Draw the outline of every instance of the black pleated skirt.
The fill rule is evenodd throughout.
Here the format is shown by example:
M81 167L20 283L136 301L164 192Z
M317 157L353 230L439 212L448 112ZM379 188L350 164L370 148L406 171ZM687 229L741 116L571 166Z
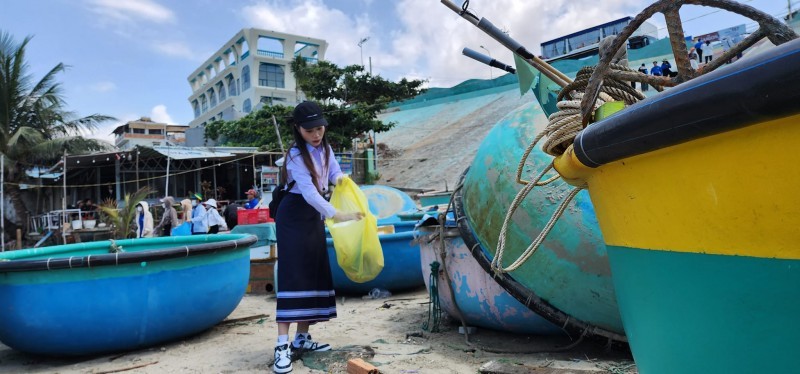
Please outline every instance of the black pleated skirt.
M278 251L278 280L276 322L313 322L326 321L337 316L333 284L326 243L324 225L319 212L306 202L301 194L287 193L279 206L275 220Z

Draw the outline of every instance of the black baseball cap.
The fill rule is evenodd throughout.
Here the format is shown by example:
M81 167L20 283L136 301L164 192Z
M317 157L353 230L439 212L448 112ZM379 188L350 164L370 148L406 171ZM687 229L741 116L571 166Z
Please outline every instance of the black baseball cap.
M293 111L293 119L296 124L302 126L303 128L310 129L321 126L327 126L328 123L324 117L322 110L317 103L310 101L305 101L296 106Z

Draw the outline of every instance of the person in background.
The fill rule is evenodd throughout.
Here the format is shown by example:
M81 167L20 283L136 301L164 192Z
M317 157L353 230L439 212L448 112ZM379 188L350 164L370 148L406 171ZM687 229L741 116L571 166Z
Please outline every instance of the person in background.
M703 61L703 43L702 39L698 39L694 46L695 49L698 57L697 58L698 63L702 63Z
M677 72L675 72L671 71L671 65L667 59L664 59L661 65L661 69L662 73L663 76L672 77L677 76Z
M278 327L278 338L275 346L273 371L277 373L287 373L292 371L291 354L293 350L310 352L331 350L330 345L312 340L309 331L310 324L327 321L337 316L334 289L325 236L324 218L332 218L336 222L359 220L364 216L361 212L348 212L338 211L323 197L329 188L329 183L339 184L343 175L325 135L328 124L319 105L313 102L307 101L296 105L292 115L294 142L286 156L285 171L281 183L295 181L294 185L281 201L275 216L278 247L281 248L279 264L277 268L277 293L276 320ZM297 330L293 341L289 341L289 330L292 323L296 323Z
M238 211L240 207L236 202L227 204L222 214L228 228L228 229L233 230L238 224Z
M136 207L136 216L135 220L136 228L136 238L148 238L153 237L154 227L153 228L154 222L152 214L149 210L149 204L145 201L141 201Z
M190 200L191 199L184 199L180 202L181 208L180 217L179 217L182 222L189 222L191 221L192 211L192 204Z
M688 54L688 58L690 62L692 69L697 70L699 66L698 57L698 55L696 51L696 48L692 47L694 48L691 48Z
M207 200L204 204L207 208L206 217L206 222L209 228L208 233L211 234L216 234L221 230L226 231L227 227L225 222L217 210L217 203L215 199L212 198Z
M710 45L710 41L706 39L705 44L704 48L703 46L703 51L705 55L704 59L705 63L709 63L712 61L713 57L713 49Z
M659 66L657 61L653 61L653 66L650 71L651 75L656 76L662 76L662 71L660 66Z
M643 62L638 70L641 73L645 75L648 75L648 70L644 63ZM649 90L649 86L648 83L644 82L641 82L641 89L643 92Z
M246 194L248 201L244 206L245 209L254 209L258 207L260 201L257 197L257 192L253 189L251 189L246 192Z
M153 230L157 233L161 230L161 236L171 236L171 232L172 228L177 226L178 222L177 213L173 206L174 204L174 200L171 196L167 196L161 200L162 206L164 210L162 218L160 222Z
M202 200L202 196L198 193L193 195L191 200L193 208L190 222L192 223L192 235L203 235L207 234L208 230L208 223L206 219L206 211L204 207L200 202Z

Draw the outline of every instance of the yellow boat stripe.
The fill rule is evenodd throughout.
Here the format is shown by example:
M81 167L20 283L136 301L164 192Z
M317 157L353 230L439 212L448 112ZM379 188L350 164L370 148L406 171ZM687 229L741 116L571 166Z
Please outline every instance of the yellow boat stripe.
M688 252L790 259L800 259L800 115L762 123L628 158L593 169L574 166L574 170L568 170L569 157L556 161L557 169L568 176L581 175L587 183L605 240L609 245Z

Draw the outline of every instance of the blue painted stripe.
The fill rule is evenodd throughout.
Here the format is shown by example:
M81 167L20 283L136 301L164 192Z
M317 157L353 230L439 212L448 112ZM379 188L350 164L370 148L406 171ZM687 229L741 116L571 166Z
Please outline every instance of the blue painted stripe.
M276 294L278 298L296 298L319 297L328 297L335 296L335 290L328 290L326 291L280 291Z
M328 308L316 308L306 309L284 310L278 310L276 314L277 318L302 317L328 316L336 314L336 307L330 307Z

